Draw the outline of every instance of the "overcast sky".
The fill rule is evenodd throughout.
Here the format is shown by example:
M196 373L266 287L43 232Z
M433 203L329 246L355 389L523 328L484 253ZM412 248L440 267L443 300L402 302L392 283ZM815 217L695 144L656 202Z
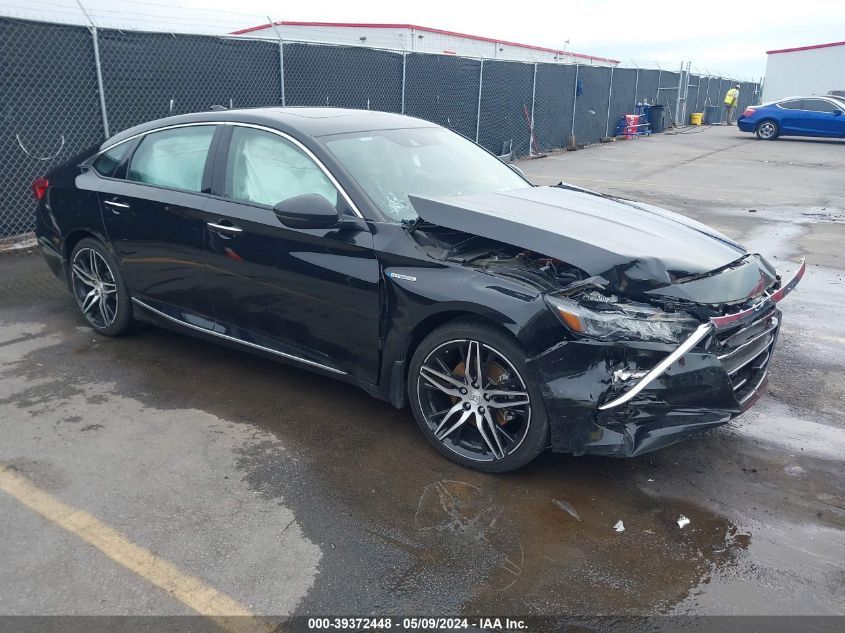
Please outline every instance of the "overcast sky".
M766 50L845 40L845 2L810 0L744 0L729 2L686 2L662 3L628 0L562 0L555 3L499 1L476 3L440 0L354 2L349 0L320 0L308 2L283 2L273 0L81 0L101 26L180 31L222 33L264 22L269 14L274 20L409 23L555 48L564 48L574 51L621 59L625 64L654 65L675 68L682 61L692 61L694 68L744 78L758 78L765 73ZM0 14L22 17L78 22L82 14L74 0L0 0Z

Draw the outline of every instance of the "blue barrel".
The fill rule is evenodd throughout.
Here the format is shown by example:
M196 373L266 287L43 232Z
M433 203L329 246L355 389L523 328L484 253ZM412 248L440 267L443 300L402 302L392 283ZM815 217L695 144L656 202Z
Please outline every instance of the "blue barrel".
M720 114L721 112L719 106L705 106L704 123L710 125L718 124L720 120Z

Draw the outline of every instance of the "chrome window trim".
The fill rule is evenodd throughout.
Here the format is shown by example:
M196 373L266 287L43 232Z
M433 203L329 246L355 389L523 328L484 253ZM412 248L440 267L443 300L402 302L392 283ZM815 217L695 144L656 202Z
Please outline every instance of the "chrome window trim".
M290 142L304 152L320 169L332 183L358 218L365 219L360 210L324 163L307 147L303 143L286 133L264 125L231 121L207 121L176 124L159 127L135 134L110 145L100 150L82 164L90 167L90 163L102 154L121 144L152 133L185 127L200 126L213 126L226 125L256 129L275 134ZM113 180L132 182L127 179L119 179L109 178ZM94 170L100 178L106 178ZM222 198L228 200L231 198Z
M834 113L823 112L816 110L810 110L803 108L784 108L781 104L787 101L794 101L798 100L802 102L803 107L803 100L819 100L824 101L832 105L836 109L841 110L845 110L845 104L841 104L835 100L825 96L812 96L808 97L804 97L796 99L794 98L785 99L782 101L775 103L776 107L786 111L809 112L817 112L829 114L833 114Z
M312 361L240 339L207 329L184 321L169 315L133 297L131 297L132 302L149 311L161 317L190 329L214 336L255 349L282 357L337 374L346 375L346 372Z

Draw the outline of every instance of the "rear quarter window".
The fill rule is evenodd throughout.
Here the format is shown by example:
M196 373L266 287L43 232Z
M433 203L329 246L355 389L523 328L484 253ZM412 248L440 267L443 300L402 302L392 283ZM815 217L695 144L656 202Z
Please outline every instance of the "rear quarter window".
M125 155L130 143L124 142L103 153L97 158L93 162L91 166L100 175L106 177L115 177L119 167Z

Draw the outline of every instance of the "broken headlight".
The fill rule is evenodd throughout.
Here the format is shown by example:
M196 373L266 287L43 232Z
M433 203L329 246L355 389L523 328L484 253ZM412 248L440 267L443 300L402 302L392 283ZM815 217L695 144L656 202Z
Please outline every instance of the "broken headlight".
M670 313L648 305L628 303L591 291L579 302L569 297L550 294L545 296L547 303L564 325L573 333L605 341L631 340L670 343L679 343L689 336L700 323L685 313Z

